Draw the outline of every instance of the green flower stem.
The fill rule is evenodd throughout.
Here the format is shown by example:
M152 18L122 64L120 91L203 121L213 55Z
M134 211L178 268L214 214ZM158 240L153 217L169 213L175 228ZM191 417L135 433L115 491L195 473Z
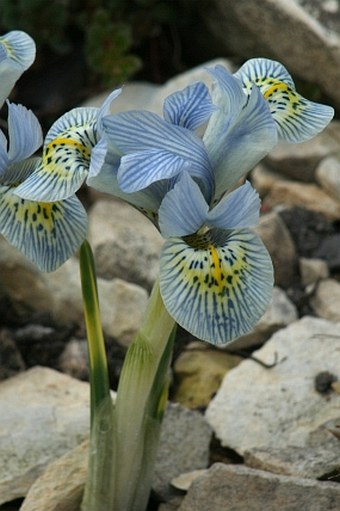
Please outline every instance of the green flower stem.
M85 320L87 333L89 368L91 415L91 422L88 475L82 505L82 511L89 511L110 510L112 495L108 491L111 481L113 454L113 406L110 392L106 353L101 323L95 268L91 247L88 242L84 241L80 249L80 268Z
M114 510L125 511L145 511L151 487L152 470L157 450L161 420L166 402L168 385L168 368L172 352L172 345L175 322L166 311L159 290L159 283L156 282L149 301L144 322L135 340L128 350L120 379L116 400L115 445L115 470L113 475L115 484Z

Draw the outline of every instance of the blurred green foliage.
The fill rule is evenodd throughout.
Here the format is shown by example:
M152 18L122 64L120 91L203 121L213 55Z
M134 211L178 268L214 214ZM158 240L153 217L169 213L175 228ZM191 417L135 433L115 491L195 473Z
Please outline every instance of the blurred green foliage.
M188 3L184 0L1 0L0 27L3 32L15 29L21 29L32 35L38 45L38 53L43 47L57 55L66 55L76 51L85 58L92 80L96 79L105 87L119 84L132 76L146 64L145 47L156 38L162 38L167 30L171 32L173 26L184 26L192 20L194 2Z

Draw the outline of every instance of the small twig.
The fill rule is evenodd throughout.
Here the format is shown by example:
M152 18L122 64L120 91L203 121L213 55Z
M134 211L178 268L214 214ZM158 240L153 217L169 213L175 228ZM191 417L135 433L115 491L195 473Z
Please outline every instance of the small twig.
M267 369L269 369L273 368L286 359L286 357L285 357L279 361L278 360L278 355L276 351L274 354L274 362L273 362L269 364L262 361L256 357L244 351L240 350L226 350L227 352L231 354L235 354L241 356L242 358L249 359L255 362L261 366Z

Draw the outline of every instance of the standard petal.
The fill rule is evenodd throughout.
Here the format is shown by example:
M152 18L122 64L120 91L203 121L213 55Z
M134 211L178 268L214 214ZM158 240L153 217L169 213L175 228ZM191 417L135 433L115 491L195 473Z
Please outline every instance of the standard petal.
M30 200L52 202L64 199L70 196L78 190L85 179L90 167L91 151L97 142L95 123L98 110L91 108L78 108L70 111L57 120L48 132L45 141L42 162L38 169L23 183L17 188L16 192L20 197Z
M236 79L221 66L217 66L212 72L216 80L213 96L214 103L219 107L219 111L212 114L203 139L214 170L216 185L215 196L219 198L225 191L231 187L260 161L273 148L277 141L277 131L267 103L263 98L259 90L254 86L249 96L246 95L239 80Z
M110 108L112 101L118 97L121 93L123 89L119 88L111 92L107 98L105 100L102 105L99 109L97 115L97 120L98 130L100 134L102 131L102 121L103 117L109 115L110 113Z
M25 70L29 68L34 61L36 53L36 48L33 40L27 33L20 31L11 31L0 38L0 74L1 78L0 91L0 109L9 95L16 82Z
M33 112L20 105L13 104L8 102L8 125L9 147L8 156L9 162L21 161L29 157L39 149L43 142L43 133L39 122Z
M243 65L235 75L241 79L246 90L250 91L254 83L259 87L263 96L268 102L272 114L277 126L279 138L294 143L302 142L310 139L324 129L334 116L334 110L332 107L309 101L296 92L295 86L293 81L287 70L280 63L267 59L252 59Z
M165 179L169 179L175 176L184 170L190 171L191 167L189 162L180 156L170 152L158 149L150 149L137 153L129 154L121 158L118 174L118 183L122 191L129 193L141 190L153 183Z
M239 187L222 198L218 204L207 214L206 225L223 229L239 229L253 227L258 224L260 211L260 199L258 194L248 181L245 184Z
M182 90L172 94L165 99L163 107L163 115L165 120L169 122L189 129L193 131L203 125L209 118L215 108L212 102L207 86L201 82L196 82Z
M172 238L166 241L161 255L160 270L160 290L165 305L169 313L180 325L198 338L216 345L223 345L250 331L265 311L270 299L273 283L273 272L270 257L262 242L257 235L248 230L226 231L217 230L210 233L210 238L198 240L190 245L180 238Z
M185 128L168 123L152 112L142 111L128 111L105 117L102 119L103 128L111 144L119 151L121 155L126 155L148 151L161 150L162 158L165 153L175 155L190 165L190 174L194 176L198 177L207 182L207 188L211 183L211 169L208 157L201 139L189 130ZM155 177L157 180L161 178L158 173ZM153 173L153 166L149 169ZM167 172L167 166L164 171Z
M177 236L185 236L195 233L204 223L207 217L208 210L208 206L199 187L187 173L183 173L173 189L166 194L159 209L159 226L162 234L165 238Z
M15 193L15 188L3 187L0 190L0 231L7 240L42 270L48 272L55 270L74 254L86 237L87 233L87 215L79 200L74 196L66 200L52 203L47 203L28 201L19 198Z

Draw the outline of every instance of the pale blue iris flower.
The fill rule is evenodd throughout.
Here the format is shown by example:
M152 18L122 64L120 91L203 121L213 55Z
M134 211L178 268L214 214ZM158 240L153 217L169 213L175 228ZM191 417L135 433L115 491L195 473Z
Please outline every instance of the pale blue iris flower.
M296 93L292 79L281 64L265 59L255 59L245 64L235 76L220 66L209 70L214 80L211 97L204 83L196 83L166 99L162 118L150 112L126 112L102 118L109 149L106 160L99 173L90 172L87 182L96 188L120 197L137 207L152 220L166 239L160 259L160 287L164 304L177 323L199 338L215 344L224 344L251 330L268 305L273 284L273 273L271 261L266 249L257 235L250 229L258 223L260 206L259 198L248 182L235 189L240 180L272 149L280 138L295 142L303 141L314 136L326 126L333 116L333 108L310 102Z
M33 156L43 143L43 137L40 125L34 114L23 106L13 104L7 101L8 113L8 139L0 129L0 233L12 244L40 268L46 271L54 270L69 258L78 248L86 236L87 228L87 216L79 200L73 195L62 201L48 202L26 200L17 195L18 188L34 173L41 163L41 159ZM32 64L35 54L35 43L26 33L14 31L0 38L0 97L2 103L22 73Z

